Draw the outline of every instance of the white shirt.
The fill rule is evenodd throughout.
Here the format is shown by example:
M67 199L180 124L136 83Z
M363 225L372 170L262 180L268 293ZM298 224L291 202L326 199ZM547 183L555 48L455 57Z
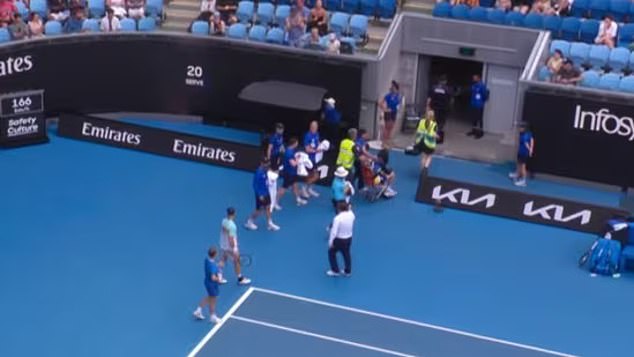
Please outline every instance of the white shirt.
M617 34L618 30L618 25L616 22L612 21L609 28L604 27L606 26L606 25L605 21L601 21L598 33L596 40L599 40L599 38L605 35L607 35L611 38L615 38Z
M216 0L202 0L201 5L201 12L205 12L206 11L211 12L215 12L216 10Z
M332 245L335 238L344 239L348 239L352 238L353 232L353 228L355 219L355 215L351 210L347 210L339 213L334 218L330 232L329 245Z
M119 19L115 16L114 15L112 19L109 19L107 15L102 18L101 23L101 31L104 32L113 32L118 31L122 28L121 27Z

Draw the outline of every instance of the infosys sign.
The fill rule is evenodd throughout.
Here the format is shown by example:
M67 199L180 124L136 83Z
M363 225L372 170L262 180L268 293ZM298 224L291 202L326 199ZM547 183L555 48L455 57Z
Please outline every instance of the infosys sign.
M577 104L575 108L573 127L579 130L585 130L607 135L615 135L620 136L629 141L634 141L634 119L630 116L621 116L611 112L609 108L602 108L596 111L590 110L584 110L583 105Z
M62 114L59 121L58 130L60 136L66 137L118 147L126 148L166 156L251 171L258 167L262 154L261 149L257 146L235 143L144 126L119 121L72 114Z
M452 208L465 210L564 228L585 232L594 233L601 232L607 220L617 215L629 215L625 211L615 208L604 207L554 198L527 194L523 192L482 186L435 177L422 177L419 186L417 194L417 201Z

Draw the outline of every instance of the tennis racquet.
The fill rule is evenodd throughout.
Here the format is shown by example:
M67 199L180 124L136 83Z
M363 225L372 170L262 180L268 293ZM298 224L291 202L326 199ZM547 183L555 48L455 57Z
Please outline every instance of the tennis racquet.
M239 259L240 265L246 267L251 266L253 259L251 255L249 254L240 254Z

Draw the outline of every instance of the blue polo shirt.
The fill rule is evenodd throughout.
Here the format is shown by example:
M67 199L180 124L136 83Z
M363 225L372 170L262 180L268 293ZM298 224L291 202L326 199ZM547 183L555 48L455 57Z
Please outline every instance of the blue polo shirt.
M341 114L337 111L335 107L328 105L326 105L324 109L324 116L325 120L328 124L335 125L339 124L341 121Z
M473 84L471 88L471 98L470 103L472 107L477 108L483 108L488 96L487 91L486 85L481 81Z
M525 157L529 157L529 151L528 147L533 137L531 132L527 131L525 131L520 133L518 151L518 156Z
M216 262L209 258L205 258L205 285L209 287L213 287L217 288L218 286L218 282L216 282L211 279L213 275L217 275L218 273L218 267L216 263Z
M355 147L354 145L355 155L355 160L358 160L365 147L367 150L367 143L363 138L359 136L355 141Z
M309 146L313 147L315 150L319 146L320 140L319 132L313 133L309 131L305 134L303 145L304 143L304 147ZM310 159L313 163L317 163L315 161L315 153L309 153L308 155Z
M296 176L297 174L297 169L291 164L291 160L294 160L295 152L296 154L296 149L288 147L285 150L284 154L283 163L283 171L287 174L291 176Z
M400 104L400 95L397 93L389 92L391 93L386 94L384 98L386 105L392 112L396 112L397 111Z
M269 138L269 144L272 145L272 149L271 154L272 156L276 156L280 154L281 149L283 146L283 135L277 133L273 133Z
M267 170L260 166L256 171L253 178L253 187L254 191L257 196L265 196L269 195L267 184Z
M341 201L345 200L346 197L345 192L345 180L341 178L337 177L335 178L334 178L331 186L333 197L333 199L337 201Z

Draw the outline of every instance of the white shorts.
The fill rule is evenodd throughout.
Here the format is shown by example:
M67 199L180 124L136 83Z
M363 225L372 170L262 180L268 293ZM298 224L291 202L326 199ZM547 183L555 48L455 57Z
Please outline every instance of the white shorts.
M132 18L141 18L145 17L145 9L143 8L136 8L132 9L128 9L128 16Z

